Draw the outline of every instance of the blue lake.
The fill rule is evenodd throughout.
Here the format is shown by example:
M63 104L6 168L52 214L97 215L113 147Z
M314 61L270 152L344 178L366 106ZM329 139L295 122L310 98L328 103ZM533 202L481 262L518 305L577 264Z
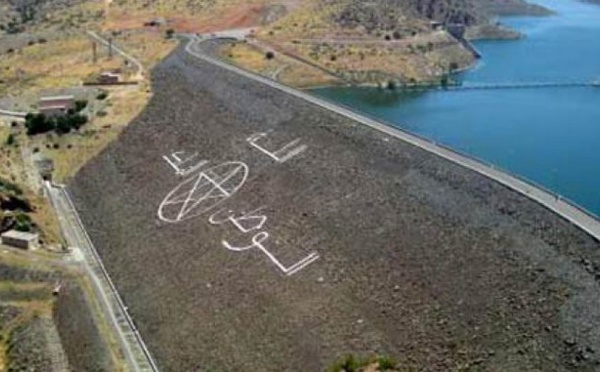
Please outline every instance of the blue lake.
M394 93L373 88L334 88L316 89L314 93L384 120L406 130L434 140L498 166L542 185L570 199L595 214L600 216L600 87L562 88L455 91L432 91L416 93ZM526 38L518 41L485 41L475 43L484 56L478 66L458 77L466 83L557 82L585 82L600 81L600 6L572 0L541 0L536 2L554 10L558 15L544 18L525 17L505 18L501 21L526 34Z

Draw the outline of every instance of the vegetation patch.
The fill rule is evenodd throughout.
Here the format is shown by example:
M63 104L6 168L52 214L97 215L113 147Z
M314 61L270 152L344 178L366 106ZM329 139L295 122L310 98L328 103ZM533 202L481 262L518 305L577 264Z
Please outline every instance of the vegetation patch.
M382 371L391 372L399 372L400 370L397 361L388 357L382 356L375 356L363 358L350 354L349 354L338 361L328 368L328 372L384 372Z
M34 135L54 131L58 134L64 134L68 133L72 130L77 130L87 123L88 120L86 116L77 113L73 114L68 114L63 116L47 117L46 115L39 113L41 114L29 114L26 118L27 135Z

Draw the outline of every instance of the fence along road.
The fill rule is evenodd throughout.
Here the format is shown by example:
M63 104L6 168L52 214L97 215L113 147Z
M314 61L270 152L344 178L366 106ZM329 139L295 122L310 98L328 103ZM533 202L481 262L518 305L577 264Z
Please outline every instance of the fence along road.
M149 371L154 372L159 371L157 367L132 320L128 314L127 309L117 291L91 241L64 186L56 185L45 182L45 189L57 213L62 230L69 246L79 248L84 258L84 266L94 286L103 309L115 328L130 371L141 372Z
M215 39L205 35L202 39L192 35L185 47L187 53L197 58L268 86L344 116L386 134L404 141L492 179L548 208L600 241L600 220L582 208L554 193L530 182L486 164L469 156L460 153L429 140L407 132L363 115L341 106L282 84L209 56L202 52L200 46L202 42ZM221 37L228 37L222 33Z

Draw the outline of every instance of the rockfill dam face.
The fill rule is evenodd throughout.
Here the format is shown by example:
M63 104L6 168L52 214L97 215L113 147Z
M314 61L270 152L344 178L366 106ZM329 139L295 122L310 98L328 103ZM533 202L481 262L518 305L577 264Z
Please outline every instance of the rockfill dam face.
M450 370L457 366L480 365L485 369L564 370L574 362L592 370L600 353L600 333L592 325L600 319L600 254L598 242L565 220L529 199L481 175L339 115L188 55L182 48L153 71L154 97L147 108L124 132L119 139L80 171L69 187L83 221L145 342L162 370L320 371L346 353L392 355L405 369Z

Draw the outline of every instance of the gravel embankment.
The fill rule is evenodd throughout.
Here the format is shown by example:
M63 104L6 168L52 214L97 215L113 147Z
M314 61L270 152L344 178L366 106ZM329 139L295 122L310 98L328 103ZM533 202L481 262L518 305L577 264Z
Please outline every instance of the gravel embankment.
M102 336L97 323L91 311L91 306L80 286L73 282L63 286L55 304L54 319L72 371L106 372L119 370L111 357L111 350Z
M56 339L56 331L55 326L51 319L40 317L34 317L32 320L14 329L10 336L7 353L8 365L8 371L62 372L69 371L63 351L60 345L55 343Z
M491 180L325 110L179 53L175 53L153 72L155 96L147 108L108 149L82 169L69 186L84 221L149 348L163 371L320 371L343 353L383 353L396 357L407 370L446 371L472 366L481 370L516 371L594 371L600 356L600 311L600 243L541 206ZM219 190L199 177L179 178L162 157L183 150L211 162L203 170L228 162L242 162L250 169L244 184L227 200L218 199ZM288 278L257 248L237 253L223 247L223 240L238 248L252 244L252 236L287 266L316 251L321 258ZM248 143L247 138L260 132L269 133L255 143L272 151L298 138L309 148L284 163L278 163ZM229 209L237 216L263 207L256 215L268 217L261 227L244 234L227 219ZM231 193L242 178L242 166L205 173ZM161 212L165 220L177 218L182 206L191 218L172 224L159 219L158 210L168 193L185 180L190 180ZM244 231L261 223L261 218L241 222ZM238 169L227 182L217 177ZM209 224L210 215L224 208L213 220L217 225ZM209 212L199 213L219 201L223 202ZM190 195L198 204L184 202Z

